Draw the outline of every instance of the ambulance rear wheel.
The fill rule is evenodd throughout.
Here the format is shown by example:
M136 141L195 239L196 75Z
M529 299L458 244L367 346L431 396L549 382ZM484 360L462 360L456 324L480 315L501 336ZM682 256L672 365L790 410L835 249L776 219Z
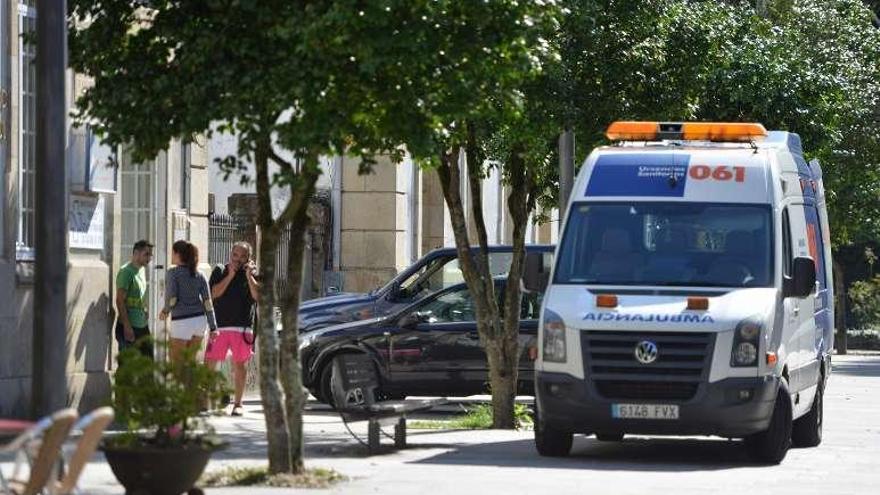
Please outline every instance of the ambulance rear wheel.
M573 433L562 431L544 423L536 413L534 431L535 444L538 452L541 456L552 457L565 457L569 455L573 441Z
M793 424L791 399L786 381L783 377L780 382L769 427L764 431L749 436L744 439L746 448L750 458L758 463L767 464L778 464L784 459L791 444L792 430Z

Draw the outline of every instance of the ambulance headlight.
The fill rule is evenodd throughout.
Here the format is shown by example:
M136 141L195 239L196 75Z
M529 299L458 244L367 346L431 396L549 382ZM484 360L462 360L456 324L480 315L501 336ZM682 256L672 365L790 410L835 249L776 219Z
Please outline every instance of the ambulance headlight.
M736 346L734 350L733 359L734 366L751 366L755 364L757 360L757 348L753 343L743 342Z
M542 324L543 352L542 356L544 361L553 362L566 362L566 327L561 317L556 313L545 308Z
M731 354L731 366L736 367L747 367L756 366L758 362L757 356L758 352L759 339L762 329L762 324L760 320L755 318L749 318L739 323L735 329Z

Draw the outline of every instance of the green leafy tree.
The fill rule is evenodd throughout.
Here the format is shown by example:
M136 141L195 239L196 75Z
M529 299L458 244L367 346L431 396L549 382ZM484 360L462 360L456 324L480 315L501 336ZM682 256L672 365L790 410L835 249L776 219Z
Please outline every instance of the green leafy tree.
M517 335L501 324L500 310L489 268L486 230L482 215L480 180L486 171L476 142L485 122L521 113L523 106L522 84L540 72L545 53L551 51L549 40L542 38L558 15L557 3L551 0L532 2L501 0L482 2L465 2L449 0L388 0L373 2L337 2L336 16L327 16L326 32L334 33L328 46L339 58L353 61L347 76L369 91L371 100L376 102L375 121L384 135L403 146L421 165L438 173L450 217L463 274L474 302L479 333L488 358L490 386L493 394L494 426L508 428L514 427L514 408L519 350ZM470 187L474 208L465 212L461 192ZM469 237L467 217L473 218L476 238Z
M324 154L362 155L368 167L370 150L391 151L374 133L370 115L376 103L347 75L355 63L325 48L340 41L326 26L358 18L354 2L304 2L284 0L180 2L161 0L146 2L123 0L70 0L70 60L74 70L92 77L94 83L78 101L78 119L93 121L109 145L126 145L135 160L150 160L174 138L189 142L218 122L220 130L234 132L239 138L238 154L221 160L226 169L255 179L259 205L257 221L260 228L259 260L263 277L259 308L260 387L266 421L270 473L303 471L302 409L305 401L298 350L297 319L302 273L303 236L308 224L307 206L320 173L318 158ZM275 254L282 227L292 224L288 278L291 282L288 293L275 294ZM290 197L279 218L273 218L270 193L272 187L289 189ZM277 304L282 308L282 332L276 334L274 310ZM281 172L270 174L269 163L275 164ZM295 159L283 158L286 149Z

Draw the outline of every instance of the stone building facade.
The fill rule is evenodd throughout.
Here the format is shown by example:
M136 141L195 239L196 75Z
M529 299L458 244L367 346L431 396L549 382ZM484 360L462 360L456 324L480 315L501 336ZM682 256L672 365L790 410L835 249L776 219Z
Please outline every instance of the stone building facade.
M154 263L147 269L151 298L151 326L160 338L165 334L156 317L164 282L163 270L170 264L170 245L178 238L189 238L206 252L208 229L208 163L206 143L170 143L168 149L150 163L134 164L121 149L111 149L101 144L88 128L68 126L67 175L69 233L68 238L67 339L69 351L67 360L68 402L84 411L104 403L108 397L116 353L112 330L115 320L115 272L128 260L133 242L144 237L156 244ZM36 92L35 49L19 35L35 29L36 9L34 0L0 2L0 302L0 416L27 416L31 399L33 312L41 310L33 306L35 230L34 211L41 199L34 196ZM89 83L88 79L69 71L67 78L68 105L72 106L74 100Z

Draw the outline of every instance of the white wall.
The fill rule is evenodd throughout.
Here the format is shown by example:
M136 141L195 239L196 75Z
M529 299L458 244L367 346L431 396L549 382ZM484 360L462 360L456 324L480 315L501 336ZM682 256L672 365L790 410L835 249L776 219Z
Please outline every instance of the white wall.
M231 155L236 155L238 148L238 137L232 134L215 132L208 143L209 163L209 190L214 196L214 213L228 213L227 200L232 194L243 193L256 193L255 178L255 169L252 163L248 164L247 173L250 177L250 182L246 185L241 185L241 175L235 173L230 175L228 180L224 181L224 173L216 161ZM273 212L277 216L288 200L289 194L286 188L273 187L272 199L273 203ZM329 158L321 160L322 175L318 178L317 189L331 189L331 166ZM279 171L278 167L270 162L269 171L270 177ZM292 154L286 151L279 151L279 155L288 160L292 160Z

